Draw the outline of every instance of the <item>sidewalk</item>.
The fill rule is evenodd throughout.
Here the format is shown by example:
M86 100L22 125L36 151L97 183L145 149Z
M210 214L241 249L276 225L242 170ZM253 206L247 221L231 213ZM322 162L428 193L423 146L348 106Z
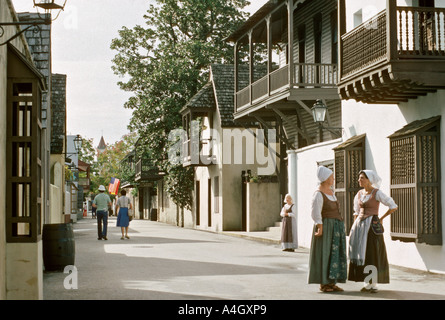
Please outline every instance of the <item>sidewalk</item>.
M44 272L44 300L113 300L117 299L132 300L306 300L362 300L423 299L444 300L445 275L437 275L424 272L391 267L391 284L380 286L380 292L373 294L360 292L361 283L349 282L341 285L346 292L325 294L320 292L317 285L307 285L309 249L301 248L292 253L281 251L279 240L264 233L215 233L182 228L162 223L143 220L132 220L129 232L130 240L120 240L120 228L115 227L117 217L110 217L108 227L108 241L97 240L97 222L89 217L80 220L73 225L76 245L76 274L78 285L77 289L68 289L64 287L68 274L61 272Z

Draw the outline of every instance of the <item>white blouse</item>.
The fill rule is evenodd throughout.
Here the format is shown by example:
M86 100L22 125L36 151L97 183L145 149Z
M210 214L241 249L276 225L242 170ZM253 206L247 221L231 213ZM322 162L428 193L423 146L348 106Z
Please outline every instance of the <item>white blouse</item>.
M388 196L379 189L375 194L375 199L386 206L390 209L394 209L399 207L397 205L394 201L390 196ZM354 199L354 215L358 215L360 211L359 201L359 197L362 202L366 202L371 198L371 194L363 194L360 190L356 195Z
M311 212L311 216L315 224L323 224L322 219L322 215L321 213L324 201L321 193L322 192L317 190L313 195ZM325 195L329 200L333 201L337 201L337 199L335 195L336 194L332 195L325 194Z
M296 205L292 204L290 205L286 203L283 207L280 213L280 216L283 217L285 216L285 210L287 210L293 205L291 210L292 211L287 214L291 217L296 217Z

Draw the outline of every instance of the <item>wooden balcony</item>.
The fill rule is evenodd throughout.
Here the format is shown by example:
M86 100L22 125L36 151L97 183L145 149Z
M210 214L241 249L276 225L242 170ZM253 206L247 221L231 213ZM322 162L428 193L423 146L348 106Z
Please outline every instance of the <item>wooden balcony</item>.
M336 64L308 63L296 63L294 64L285 66L272 72L237 92L235 102L236 109L235 118L239 118L247 114L274 103L284 99L291 100L297 97L301 100L315 100L320 98L333 99L338 99L337 85L337 72L338 68ZM289 72L289 68L292 68L292 72ZM288 81L291 77L292 81Z
M143 182L156 181L161 179L164 177L165 173L160 171L159 168L153 165L153 161L150 159L141 159L136 163L135 174L135 181L141 183L139 182Z
M397 7L394 1L388 0L387 8L349 32L341 36L340 49L340 72L338 86L342 99L353 99L367 103L398 103L408 101L445 87L445 8L415 7ZM340 30L344 30L345 19L339 19ZM344 2L340 0L339 5L344 7ZM344 12L344 8L340 7L339 12Z

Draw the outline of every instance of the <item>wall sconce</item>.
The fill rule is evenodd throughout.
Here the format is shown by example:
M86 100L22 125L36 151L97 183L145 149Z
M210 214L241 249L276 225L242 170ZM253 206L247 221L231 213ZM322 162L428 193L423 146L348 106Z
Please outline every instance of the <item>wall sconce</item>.
M321 129L325 129L329 131L338 137L341 137L342 135L343 128L339 127L328 127L324 126L324 124L327 112L327 107L323 102L321 99L318 99L311 109L313 114L314 122L318 124L320 128Z
M32 28L39 28L40 25L51 25L52 21L56 20L62 10L64 10L67 0L43 0L39 1L33 0L34 7L40 8L44 10L45 15L42 17L40 13L38 12L40 19L25 21L4 22L0 22L0 38L5 34L4 26L26 26L25 28L19 31L9 39L2 43L0 43L0 46L7 44L28 30ZM50 14L52 10L60 10L57 14L55 20L50 18Z

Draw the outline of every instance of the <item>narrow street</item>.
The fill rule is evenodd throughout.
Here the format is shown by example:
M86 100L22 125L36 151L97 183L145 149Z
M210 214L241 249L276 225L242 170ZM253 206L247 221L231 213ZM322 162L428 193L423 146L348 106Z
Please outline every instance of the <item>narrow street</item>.
M441 292L445 285L445 275L438 275L417 271L391 268L391 285L380 285L380 291L375 294L359 292L362 284L350 282L342 285L346 292L339 293L321 293L316 285L307 285L308 257L308 249L299 249L296 253L282 252L278 245L244 239L227 235L180 228L157 222L137 220L131 222L128 240L120 240L120 229L115 227L116 217L110 217L108 227L108 241L98 241L96 235L96 221L90 218L82 219L74 225L76 248L77 289L64 289L64 278L74 274L59 272L44 272L44 300L94 300L98 299L111 300L115 299L130 300L138 299L169 300L203 300L212 299L261 300L338 299L342 300L393 299L445 299L445 295Z

